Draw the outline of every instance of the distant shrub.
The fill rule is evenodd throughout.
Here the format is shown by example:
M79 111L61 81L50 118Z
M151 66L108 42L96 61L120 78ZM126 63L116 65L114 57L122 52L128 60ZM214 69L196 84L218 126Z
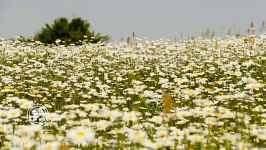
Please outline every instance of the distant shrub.
M81 18L74 18L69 22L67 18L63 17L57 19L55 19L52 25L45 24L45 28L44 26L41 31L35 35L34 40L41 41L39 42L50 44L58 42L57 40L58 40L63 44L67 45L72 44L80 44L83 42L95 43L100 42L104 42L109 40L109 36L103 36L99 33L95 34L94 31L90 31L90 25L88 21L84 20Z

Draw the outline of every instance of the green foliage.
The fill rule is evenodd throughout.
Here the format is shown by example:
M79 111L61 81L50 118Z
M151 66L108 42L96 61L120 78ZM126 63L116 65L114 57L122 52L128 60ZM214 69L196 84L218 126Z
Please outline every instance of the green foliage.
M70 23L67 18L63 17L55 20L54 21L52 25L50 25L46 24L39 33L36 34L34 39L39 41L43 43L51 44L56 42L57 39L61 40L61 43L66 45L73 44L80 44L83 42L97 43L98 42L104 42L109 40L109 36L103 36L99 33L95 34L94 31L90 31L90 25L87 21L82 19L83 18L73 18Z

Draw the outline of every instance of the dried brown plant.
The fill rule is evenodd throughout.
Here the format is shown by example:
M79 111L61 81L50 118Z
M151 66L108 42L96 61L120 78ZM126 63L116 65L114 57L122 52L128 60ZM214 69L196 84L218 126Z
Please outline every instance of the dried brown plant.
M254 22L252 20L250 24L250 29L253 29L254 27Z
M170 94L169 92L165 91L163 91L162 100L163 107L163 111L164 113L168 113L172 111L171 110L175 108L176 106L175 100L174 99Z
M261 27L259 31L261 32L259 33L264 33L266 28L265 25L265 21L263 21Z
M133 44L131 42L131 38L129 37L128 36L127 41L128 44Z
M171 114L170 114L172 109L173 111L174 109L173 119L176 120L176 104L174 99L170 94L168 91L163 91L162 99L163 109L163 123L165 123L169 122L171 117L169 117L173 115Z

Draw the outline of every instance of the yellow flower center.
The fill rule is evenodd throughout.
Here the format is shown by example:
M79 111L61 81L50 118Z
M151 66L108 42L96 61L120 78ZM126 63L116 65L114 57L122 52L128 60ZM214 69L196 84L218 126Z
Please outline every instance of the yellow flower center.
M14 116L16 115L16 112L11 112L11 115Z
M206 88L205 91L206 92L210 92L212 90L210 88Z
M3 88L6 89L10 89L12 87L9 85L7 85Z
M19 95L20 93L20 92L16 90L14 93L14 94Z
M84 137L85 136L85 132L83 131L77 131L77 136L80 137Z
M129 119L133 119L133 115L129 115L128 117Z
M161 132L160 135L161 138L166 137L167 134L165 132Z
M139 131L134 131L134 136L137 137L141 135Z
M142 99L146 96L143 94L141 94L138 96Z

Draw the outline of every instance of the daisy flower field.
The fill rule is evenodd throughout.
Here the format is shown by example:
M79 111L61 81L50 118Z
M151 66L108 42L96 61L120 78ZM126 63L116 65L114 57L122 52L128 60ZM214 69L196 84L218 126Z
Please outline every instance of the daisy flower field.
M29 150L35 149L39 150L98 149L173 149L200 150L227 149L231 150L266 149L266 38L249 35L245 37L229 37L222 39L202 39L186 40L175 42L169 40L141 41L131 44L125 42L100 44L84 44L79 46L47 45L37 42L25 42L6 40L0 41L0 148L6 150L18 149ZM34 105L43 105L47 110L47 114L43 124L35 124L29 121L28 112Z

